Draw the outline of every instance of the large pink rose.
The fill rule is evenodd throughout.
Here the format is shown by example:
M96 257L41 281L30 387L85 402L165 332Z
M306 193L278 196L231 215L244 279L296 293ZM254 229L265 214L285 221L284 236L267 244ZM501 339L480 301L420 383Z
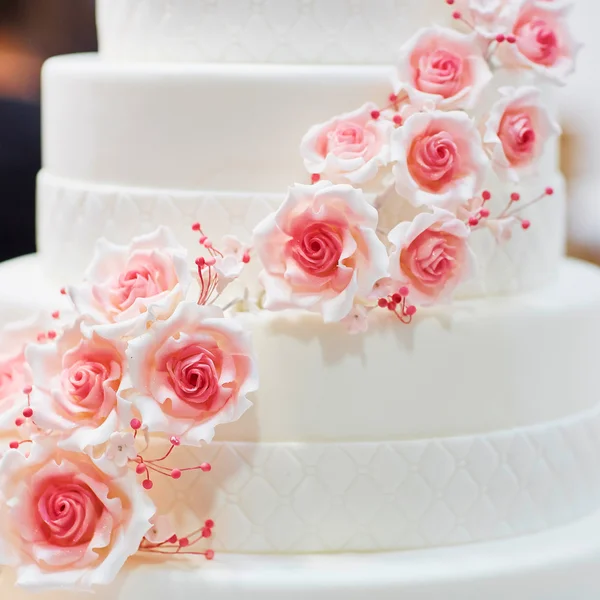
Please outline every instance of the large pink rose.
M541 155L548 140L560 134L560 128L542 102L541 91L534 87L516 88L500 88L501 99L493 105L485 127L483 139L493 165L500 175L507 175L514 180L518 180L520 173L529 171Z
M483 184L489 167L489 162L485 153L480 135L473 120L461 111L447 112L434 111L416 114L410 117L405 124L394 132L392 140L392 158L396 161L394 172L397 192L416 206L438 206L446 208L455 207L475 196Z
M420 29L402 48L398 68L399 86L408 93L412 104L421 107L432 103L441 109L472 108L476 103L483 89L491 79L492 75L476 35L459 33L453 30L437 27Z
M575 42L568 27L566 16L569 8L562 3L544 2L537 0L521 0L521 7L512 29L512 34L516 40L514 44L506 43L501 44L497 53L502 62L507 66L526 67L531 69L538 73L560 83L564 83L567 77L574 71L576 54L580 48L579 44Z
M356 111L338 116L323 124L313 126L303 138L300 149L307 170L312 174L318 174L329 180L338 183L347 182L358 185L364 184L376 177L380 168L387 165L390 159L390 137L395 125L389 120L381 117L376 105L371 102ZM373 118L374 113L378 118Z
M120 395L119 390L127 371L126 344L119 340L113 342L102 338L80 320L74 326L67 328L61 336L54 341L43 345L30 345L25 354L33 374L34 387L31 398L35 424L42 429L62 434L61 446L68 449L79 450L105 443L120 426L126 426L131 418L128 405Z
M326 322L337 322L349 315L356 299L368 297L376 282L387 274L387 253L376 233L378 212L369 204L361 191L348 185L333 185L328 182L321 182L312 186L296 185L291 188L286 199L277 212L269 216L254 229L254 247L264 268L260 277L266 291L265 308L275 310L297 307L321 313Z
M121 478L107 473L84 452L69 453L57 448L51 438L28 445L27 453L17 450L7 451L0 462L0 563L17 569L17 583L25 587L41 589L89 589L91 585L111 583L129 556L134 554L151 526L150 519L155 515L155 508L136 480L135 474L129 470Z
M50 319L40 314L28 320L10 324L0 330L0 432L10 432L16 429L15 423L16 419L21 417L23 409L27 406L27 395L22 391L33 383L30 369L25 359L25 350L27 345L36 342L41 334L45 334L50 328L52 324Z
M145 314L149 306L153 307L155 312L170 314L178 302L184 299L192 280L191 273L186 262L186 250L178 244L168 229L161 227L153 233L135 238L129 246L118 246L103 239L98 242L94 258L86 273L83 285L70 287L69 293L74 304L79 313L90 317L99 323L121 323L131 321Z
M470 233L469 228L453 214L442 209L434 208L432 213L422 213L416 216L412 222L402 222L390 232L389 239L394 247L390 257L390 273L393 280L398 283L409 287L412 301L428 304L448 299L459 283L467 279L472 272L472 254L467 243Z
M131 389L125 393L139 413L144 427L150 432L161 432L179 437L184 444L193 445L212 440L217 425L238 420L251 404L246 396L257 389L258 381L256 363L252 353L249 336L235 320L226 319L219 309L190 302L182 302L169 319L155 322L147 332L129 342Z

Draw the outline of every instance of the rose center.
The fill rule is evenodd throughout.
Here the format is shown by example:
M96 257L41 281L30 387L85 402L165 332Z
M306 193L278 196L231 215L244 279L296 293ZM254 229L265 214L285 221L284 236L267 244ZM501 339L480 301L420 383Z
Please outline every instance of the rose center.
M557 33L550 24L540 18L533 18L530 22L524 25L519 29L517 37L517 42L519 50L528 58L533 62L547 66L553 65L559 57L559 39Z
M219 381L219 374L215 362L215 357L208 352L198 347L190 347L181 354L171 357L167 362L167 369L173 387L179 397L193 404L206 404L212 402L219 393L220 388Z
M319 277L326 277L332 274L338 267L343 249L343 243L341 235L334 227L322 222L314 222L307 226L302 232L290 242L292 256L297 264L308 274Z
M113 287L111 291L111 297L114 304L121 310L125 310L134 304L135 300L139 298L150 298L164 291L161 280L160 273L144 264L133 269L128 270L121 274Z
M417 88L424 92L441 95L442 97L447 98L454 96L460 89L464 70L464 63L461 57L445 49L437 49L427 55L425 55L420 58L416 76Z
M457 146L450 134L446 132L438 132L438 133L422 136L414 141L409 152L408 164L411 174L416 181L425 188L435 192L439 191L447 184L452 181L459 169L460 165L459 155Z

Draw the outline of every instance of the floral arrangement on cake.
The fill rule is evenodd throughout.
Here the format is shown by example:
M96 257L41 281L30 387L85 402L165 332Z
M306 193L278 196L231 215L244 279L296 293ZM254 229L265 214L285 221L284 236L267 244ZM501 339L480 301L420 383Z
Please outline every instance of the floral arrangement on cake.
M164 227L123 247L101 240L82 284L61 290L72 302L73 314L52 313L5 329L0 340L0 430L7 446L0 459L0 564L16 568L18 584L35 588L85 589L112 581L130 556L136 553L215 556L206 543L215 525L208 514L195 530L181 534L151 500L155 478L177 481L191 471L209 473L210 463L178 468L177 451L181 445L198 447L212 442L216 427L238 420L251 405L249 396L258 389L257 365L249 337L236 311L299 309L319 313L326 323L344 323L353 334L365 330L371 310L391 311L402 323L410 323L419 307L448 301L474 271L470 239L485 229L502 244L517 226L527 231L532 224L520 214L526 207L554 194L549 186L530 199L512 191L495 212L486 184L492 177L515 184L535 170L546 143L560 131L533 81L562 82L572 70L577 49L565 24L566 3L550 0L446 0L458 28L433 27L419 31L401 48L396 80L384 104L370 103L310 128L300 145L308 182L293 184L279 209L259 223L248 246L230 235L216 245L196 222L201 252L192 269L185 250ZM252 260L260 263L260 293L254 298L248 292L225 301L225 293ZM514 88L493 86L494 71L509 69L512 80L523 76L529 83Z

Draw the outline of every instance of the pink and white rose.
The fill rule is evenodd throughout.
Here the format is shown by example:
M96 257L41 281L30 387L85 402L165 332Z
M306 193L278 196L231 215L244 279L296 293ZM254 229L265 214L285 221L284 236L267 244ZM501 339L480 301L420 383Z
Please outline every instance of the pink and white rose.
M576 56L581 46L574 40L568 25L566 17L569 7L561 3L545 2L538 0L521 0L520 10L511 32L517 41L513 44L505 43L500 45L497 54L504 65L511 67L524 67L564 85L568 76L574 71Z
M429 304L449 299L457 286L471 275L473 262L471 250L468 245L470 230L464 222L457 218L454 214L442 209L434 208L432 213L422 213L416 216L412 222L401 222L389 234L389 240L393 245L393 250L390 256L390 275L397 284L409 286L411 300L416 303Z
M376 233L378 218L377 210L368 203L362 191L345 184L333 185L327 181L313 185L296 185L290 188L287 198L279 209L260 223L254 230L254 247L263 266L260 279L265 288L265 309L278 310L295 307L321 313L326 322L338 322L348 316L357 299L368 297L376 282L387 274L387 252Z
M45 334L50 328L50 319L39 314L28 320L12 323L0 329L0 432L10 432L16 429L15 420L22 416L22 411L27 405L27 396L24 392L25 388L32 385L32 377L30 368L25 359L25 350L27 345L36 342L41 334Z
M55 340L43 345L31 345L27 348L26 357L32 371L34 387L31 396L31 404L34 414L34 422L39 428L62 434L61 445L66 449L79 450L105 443L120 426L126 426L131 418L128 403L121 397L120 388L127 372L126 344L122 341L110 341L101 337L79 320L75 325L66 329L62 335Z
M489 168L489 162L483 147L482 140L474 122L466 113L458 111L448 112L435 111L428 113L421 113L411 116L402 127L395 130L392 139L392 157L396 162L393 170L395 178L397 192L415 206L437 206L445 208L453 208L475 196L482 186Z
M149 433L158 432L178 436L183 444L194 445L212 441L216 426L237 420L252 405L246 396L258 388L257 368L248 333L234 320L224 318L223 313L215 307L198 305L191 302L182 302L169 319L155 322L147 332L129 342L131 389L125 393L139 414L143 425Z
M438 27L420 29L402 48L398 68L398 76L400 88L406 91L412 104L421 108L430 103L443 110L462 109L470 109L476 104L483 90L491 79L492 74L476 33L465 34L449 29Z
M17 572L17 584L29 588L71 590L87 590L94 585L111 583L129 556L136 553L142 540L151 527L150 519L154 516L156 509L137 481L134 472L128 471L120 478L107 473L84 452L69 453L55 447L53 438L35 442L27 448L27 453L17 450L9 450L0 460L0 564L15 568Z
M507 175L513 180L517 182L521 173L530 171L541 155L547 142L560 134L560 128L542 102L541 91L537 88L528 86L519 88L500 88L501 99L494 104L485 125L483 140L494 167L500 175Z
M129 246L120 246L102 239L98 242L93 260L85 275L84 285L69 287L69 294L78 312L89 317L98 323L120 323L134 321L145 314L150 306L161 315L168 316L179 302L184 299L192 281L191 273L186 262L187 251L180 246L167 228L161 226L154 233L135 238Z
M302 139L300 150L306 169L312 174L318 174L335 183L350 183L359 186L372 180L376 177L380 169L388 164L390 159L390 137L394 127L392 122L384 118L373 118L372 113L379 110L374 103L367 103L358 110L335 117L325 123L313 126Z
M518 10L519 0L458 0L454 6L473 27L478 34L488 39L493 39L499 34L507 34L514 23Z

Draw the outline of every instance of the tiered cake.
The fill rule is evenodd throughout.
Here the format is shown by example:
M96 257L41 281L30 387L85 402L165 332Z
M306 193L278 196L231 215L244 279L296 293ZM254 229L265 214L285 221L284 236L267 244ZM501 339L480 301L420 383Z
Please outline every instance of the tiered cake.
M101 599L202 597L208 600L304 598L453 598L587 600L600 592L600 411L595 350L600 333L600 275L594 268L564 258L565 186L559 170L554 88L571 72L577 48L567 29L568 3L550 0L97 0L100 53L50 59L43 73L44 168L39 177L39 254L0 266L1 322L29 318L28 326L7 326L0 349L0 425L10 446L0 465L0 558L22 585L44 589L93 586ZM0 590L13 599L27 598L6 569ZM133 443L134 435L167 458L152 461ZM95 343L111 355L110 368L90 358ZM162 356L188 338L196 341L176 355ZM191 286L200 287L200 301L184 301ZM65 295L80 316L73 327ZM101 403L81 421L92 396ZM129 462L128 483L114 490ZM45 591L44 600L62 597L62 592ZM141 559L122 563L139 548Z

